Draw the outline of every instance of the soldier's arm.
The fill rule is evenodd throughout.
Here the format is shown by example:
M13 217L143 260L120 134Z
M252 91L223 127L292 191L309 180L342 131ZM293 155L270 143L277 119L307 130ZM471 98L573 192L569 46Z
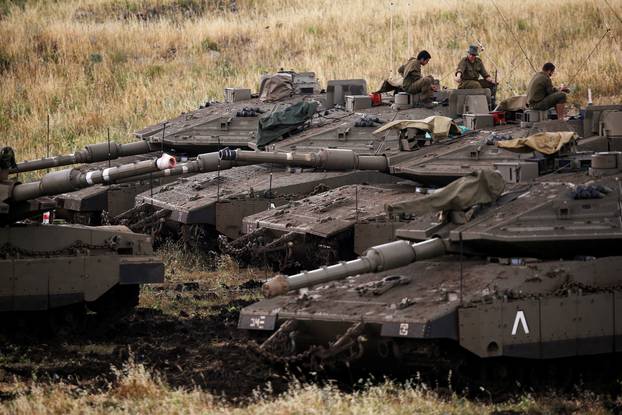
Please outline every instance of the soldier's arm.
M546 92L546 95L549 95L553 93L558 91L557 88L554 87L550 78L551 77L547 77L545 88Z
M465 70L466 63L464 58L459 63L455 73L455 80L458 84L459 83L462 81L462 76Z
M460 76L460 78L466 69L466 60L464 59L462 59L459 63L456 70L455 75L456 77Z
M480 68L479 72L482 77L490 82L492 82L492 78L488 72L487 71L482 61L480 59Z

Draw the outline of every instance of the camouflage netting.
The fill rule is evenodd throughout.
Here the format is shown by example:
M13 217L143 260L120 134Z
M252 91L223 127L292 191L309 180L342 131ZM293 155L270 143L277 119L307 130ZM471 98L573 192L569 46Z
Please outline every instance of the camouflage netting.
M445 187L427 196L413 200L389 205L385 205L385 210L390 215L403 213L419 215L436 211L462 211L468 209L474 205L491 203L497 200L502 193L505 187L505 182L498 172L485 170L475 172L468 176L463 177L451 183Z

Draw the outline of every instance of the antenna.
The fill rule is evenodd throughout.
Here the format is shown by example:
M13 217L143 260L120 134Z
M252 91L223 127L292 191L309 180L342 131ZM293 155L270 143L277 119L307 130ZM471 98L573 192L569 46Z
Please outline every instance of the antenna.
M407 49L409 57L414 55L413 45L412 38L412 34L410 22L411 19L410 16L411 3L409 1L407 4L407 11L405 14L406 21L407 39Z
M495 2L494 0L491 0L495 8L499 14L506 28L511 34L517 44L530 65L533 71L536 73L538 72L527 54L523 48L520 42L499 8Z
M460 298L460 304L464 303L463 302L463 256L464 252L463 247L463 241L462 232L459 232L460 252L459 272L460 274L460 294L459 292Z
M108 153L108 167L111 167L111 150L110 133L110 129L108 126L107 131L107 135Z
M609 33L611 29L607 27L604 33L592 50L590 51L588 55L582 62L582 63L586 63L590 58L595 51L597 50L601 43L604 39ZM571 80L567 82L569 86L575 79L578 74L584 69L581 65L579 68L570 79Z
M358 207L358 185L355 185L355 223L358 223L359 210Z
M47 116L47 158L51 157L50 156L50 115L48 111ZM51 171L50 170L48 167L47 172Z
M164 153L164 146L165 132L167 123L166 120L163 124L162 134L161 145L161 152Z
M394 73L395 68L394 59L393 42L394 44L393 37L393 13L393 2L390 2L389 9L390 7L390 55L391 73Z

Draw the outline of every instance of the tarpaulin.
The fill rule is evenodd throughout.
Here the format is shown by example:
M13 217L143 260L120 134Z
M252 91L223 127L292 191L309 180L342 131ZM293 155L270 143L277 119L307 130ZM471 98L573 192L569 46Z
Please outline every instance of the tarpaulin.
M314 115L318 106L317 101L302 101L283 109L279 109L264 115L259 119L257 137L257 145L261 147L281 138L284 134L292 132L302 125Z
M497 147L519 152L527 152L535 150L547 155L551 155L559 152L562 147L575 139L577 133L571 132L543 132L524 138L519 138L511 140L501 141L496 142Z
M395 129L400 130L410 128L414 128L431 134L433 138L444 138L450 135L461 135L460 129L458 127L451 118L442 116L431 116L421 120L397 120L389 122L373 132L373 134L378 134L390 129Z
M291 76L283 75L275 75L262 82L260 90L260 101L273 102L292 96L294 93L294 89Z
M523 110L527 108L527 95L519 95L517 96L513 96L506 99L500 102L495 109L495 111L518 111Z
M436 211L462 211L478 204L484 204L494 202L501 194L505 187L505 182L500 173L490 170L481 170L456 180L443 188L427 196L417 198L413 200L389 205L385 205L385 210L391 214L408 213L418 215Z

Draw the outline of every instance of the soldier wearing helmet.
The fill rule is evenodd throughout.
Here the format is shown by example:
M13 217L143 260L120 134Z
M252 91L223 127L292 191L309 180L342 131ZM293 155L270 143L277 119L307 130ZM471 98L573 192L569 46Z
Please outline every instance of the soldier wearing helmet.
M478 57L479 53L479 48L475 45L470 45L466 55L459 63L455 73L455 81L459 84L458 89L466 89L493 88L496 84L493 79L487 71L481 59Z

